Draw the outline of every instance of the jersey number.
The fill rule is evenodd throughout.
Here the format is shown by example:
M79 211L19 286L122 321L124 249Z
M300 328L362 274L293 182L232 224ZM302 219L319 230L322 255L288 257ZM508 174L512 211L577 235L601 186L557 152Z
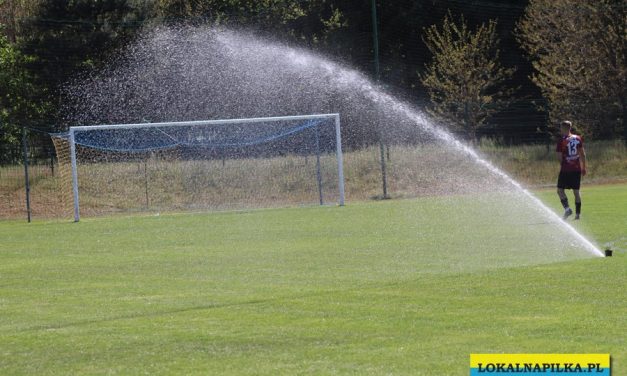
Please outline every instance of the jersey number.
M570 156L574 156L578 154L577 151L578 142L574 140L570 140L568 144L568 155Z

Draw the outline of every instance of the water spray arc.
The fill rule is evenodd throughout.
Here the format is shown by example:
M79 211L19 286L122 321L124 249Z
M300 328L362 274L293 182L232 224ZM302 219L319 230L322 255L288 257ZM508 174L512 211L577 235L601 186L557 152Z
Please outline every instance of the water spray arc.
M600 250L517 182L411 105L397 98L361 73L313 53L231 30L189 29L159 29L147 34L110 70L95 75L69 89L69 123L102 123L104 119L115 118L108 123L127 123L147 117L156 121L195 119L237 118L312 113L341 113L344 141L353 151L364 145L372 147L378 146L377 131L384 130L389 141L428 153L436 151L434 155L424 154L424 174L393 170L397 167L390 164L389 177L397 185L399 172L406 181L411 178L422 179L420 184L434 185L428 192L436 194L486 192L506 192L516 204L524 208L528 222L540 219L547 223L542 233L553 231L547 244L562 253L578 252L587 256L603 256ZM503 219L516 228L516 217ZM351 182L355 175L347 178L347 191L351 193ZM359 175L365 171L350 172Z

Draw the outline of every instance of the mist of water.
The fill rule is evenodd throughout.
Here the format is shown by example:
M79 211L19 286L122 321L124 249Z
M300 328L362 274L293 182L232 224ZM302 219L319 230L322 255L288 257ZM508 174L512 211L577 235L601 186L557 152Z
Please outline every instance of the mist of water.
M165 28L148 32L111 63L110 67L79 78L67 87L67 124L90 124L170 121L275 116L337 112L341 114L344 141L352 151L375 143L380 134L391 145L436 145L442 154L433 160L425 156L426 161L415 184L422 186L408 192L426 192L430 194L478 194L491 193L507 195L506 205L511 205L512 218L503 220L523 223L532 222L534 216L549 226L553 237L548 245L538 238L538 247L546 247L548 252L560 252L564 258L604 255L594 245L517 182L426 116L418 107L395 97L358 72L308 51L257 38L248 33L204 28L175 29ZM397 174L400 181L407 172L391 170L391 175ZM490 199L482 198L486 203L485 211L491 210ZM535 237L533 227L529 227L529 237ZM346 186L350 196L350 181Z

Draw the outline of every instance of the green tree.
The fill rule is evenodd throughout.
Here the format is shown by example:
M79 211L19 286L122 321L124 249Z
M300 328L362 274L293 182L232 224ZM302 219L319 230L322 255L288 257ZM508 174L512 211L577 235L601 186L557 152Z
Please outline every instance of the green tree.
M9 42L7 37L0 35L0 163L13 163L21 158L21 133L22 127L31 125L47 111L46 104L36 102L33 98L35 88L32 77L24 67L33 58L22 55L15 45Z
M129 0L75 0L73 1L58 1L42 2L32 16L22 22L23 33L18 42L23 52L36 58L31 65L32 71L38 75L39 84L48 88L52 94L56 92L60 85L72 77L76 72L105 63L111 52L115 50L133 38L144 23L140 9L134 7Z
M2 37L2 62L0 83L2 132L0 146L6 150L14 150L19 141L21 126L32 126L52 131L63 128L60 104L61 89L63 84L73 79L77 73L94 66L105 64L110 53L131 39L143 24L143 17L147 2L128 0L84 0L62 1L20 0L0 0L0 21L4 26L0 30Z
M48 111L37 126L52 131L57 131L65 128L61 96L64 84L76 78L79 74L107 64L111 55L120 48L133 39L143 26L146 7L144 2L128 0L75 0L71 1L41 1L38 7L31 11L31 15L20 22L19 34L16 42L23 54L31 57L26 66L34 80L35 90L33 94L38 102L55 104L46 107Z
M487 24L483 23L473 31L469 29L463 17L461 17L459 24L455 24L450 13L445 16L441 28L435 25L426 28L423 41L433 56L431 62L427 64L424 72L419 74L422 83L426 88L431 100L428 110L432 115L453 127L461 127L475 141L477 129L485 125L490 116L509 105L514 89L505 88L505 84L515 70L502 67L499 62L498 38L496 32L496 21L490 20Z
M627 127L625 123L626 99L625 89L626 85L626 9L624 1L608 0L587 1L573 0L531 0L517 27L517 34L520 43L531 59L535 72L530 79L541 89L547 102L551 120L555 124L564 119L573 120L578 129L585 134L605 138L618 136L621 128L625 129L627 140Z
M276 33L286 33L294 38L316 43L325 40L329 34L346 26L346 21L342 13L333 1L321 0L303 1L299 0L156 0L154 11L154 18L167 23L220 24L231 24L259 29Z

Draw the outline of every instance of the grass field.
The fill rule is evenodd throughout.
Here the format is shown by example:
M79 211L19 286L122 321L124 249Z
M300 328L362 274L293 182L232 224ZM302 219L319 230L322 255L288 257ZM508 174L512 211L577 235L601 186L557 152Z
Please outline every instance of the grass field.
M627 185L584 186L583 220L575 225L601 246L610 244L618 251L613 258L599 258L577 252L554 254L537 241L548 237L553 225L522 218L519 224L504 217L517 214L497 208L468 220L486 200L476 196L437 197L352 204L345 207L318 207L201 214L180 214L87 219L79 223L2 221L0 230L0 374L253 374L257 375L336 374L468 375L470 352L612 353L614 375L627 371L626 237ZM559 203L551 189L537 194L558 211ZM568 239L547 239L548 245Z

